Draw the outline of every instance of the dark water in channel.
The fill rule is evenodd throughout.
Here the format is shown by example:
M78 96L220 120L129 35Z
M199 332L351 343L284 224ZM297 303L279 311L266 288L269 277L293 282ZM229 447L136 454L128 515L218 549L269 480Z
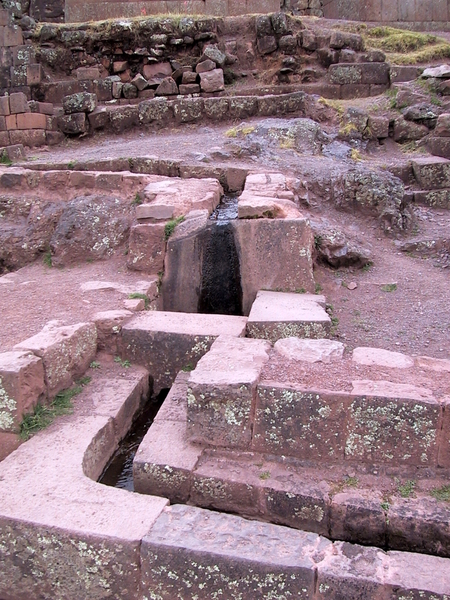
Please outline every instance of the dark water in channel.
M210 216L210 219L219 223L226 223L232 220L237 219L238 215L238 195L230 196L226 196L225 194L222 198L220 203Z
M146 434L158 412L169 391L170 390L162 390L158 396L149 400L143 410L134 421L128 433L121 442L118 449L108 463L99 479L99 483L110 486L130 491L134 491L133 473L133 460L139 446Z

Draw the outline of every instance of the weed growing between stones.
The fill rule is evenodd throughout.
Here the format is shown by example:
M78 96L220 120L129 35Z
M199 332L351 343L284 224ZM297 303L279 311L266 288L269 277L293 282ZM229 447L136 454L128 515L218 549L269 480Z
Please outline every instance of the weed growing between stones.
M171 220L166 223L164 231L165 239L167 241L173 233L177 225L184 221L185 217L183 215Z
M261 480L265 480L269 479L271 475L269 471L263 471L259 476L259 477Z
M20 427L20 438L25 441L39 431L49 426L54 420L58 416L72 413L73 407L71 400L82 391L83 387L91 381L91 377L84 377L78 381L76 385L58 393L53 401L49 405L45 405L38 403L34 408L33 412L24 415Z
M450 502L450 485L446 485L439 488L435 488L431 490L431 494L436 500L441 501Z
M132 293L128 295L128 298L131 299L140 299L144 300L145 304L145 310L147 310L149 306L149 299L147 295L142 293L139 293L135 292L137 293Z
M96 361L92 361L89 366L89 368L94 369L100 369L101 365Z
M12 165L12 162L6 153L6 152L7 151L3 150L0 156L0 164L6 166L8 166Z
M132 205L141 205L143 202L142 198L141 198L139 193L137 192L133 201L132 200Z
M132 365L131 364L129 360L123 360L118 356L117 355L114 359L114 362L119 363L122 367L127 368L128 368Z
M393 283L395 284L388 284L381 286L381 290L384 292L385 292L389 293L397 290L397 284Z
M407 498L414 497L414 491L416 486L416 482L413 480L409 480L407 481L403 484L401 484L400 480L396 478L395 481L397 486L397 490L402 498Z
M44 253L43 259L44 265L50 268L52 267L52 257L51 252L52 251L48 250Z

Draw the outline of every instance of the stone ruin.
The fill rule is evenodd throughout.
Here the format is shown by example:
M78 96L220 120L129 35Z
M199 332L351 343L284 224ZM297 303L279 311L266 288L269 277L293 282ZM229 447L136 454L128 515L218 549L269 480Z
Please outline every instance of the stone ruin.
M359 210L389 235L412 228L414 205L450 207L449 116L419 109L392 119L349 106L342 116L339 135L332 136L329 100L376 96L397 82L404 96L418 94L407 86L419 74L416 67L391 67L380 52L365 50L361 35L322 27L312 20L305 28L282 14L244 18L240 23L224 20L142 21L141 39L127 35L128 26L114 22L104 28L46 25L39 29L22 17L23 30L3 11L3 95L0 99L3 156L18 163L0 167L1 246L0 269L7 273L30 264L49 250L54 267L107 259L125 247L127 268L143 279L120 293L139 292L139 296L76 325L53 321L0 356L0 599L49 598L74 599L322 598L442 599L450 597L450 544L449 509L425 492L447 487L450 473L450 360L357 346L350 355L334 337L330 307L315 285L313 266L318 258L334 266L369 263L370 253L309 220L308 209L321 192L342 215ZM240 156L254 157L281 142L305 158L303 178L249 164L194 163L150 155L69 161L24 160L24 146L55 145L75 135L124 132L133 127L154 133L174 125L218 124L229 120ZM171 389L132 462L135 494L98 484L98 479L152 393ZM76 399L73 412L23 444L18 437L22 417L39 404L48 403L89 371L93 378ZM358 143L411 142L411 136L424 142L431 154L380 170L347 162ZM247 67L273 60L275 86L238 95L228 89L226 66ZM391 495L392 479L415 481L416 495ZM427 74L445 98L450 69ZM83 282L85 295L119 287L115 282ZM235 197L232 218L218 219L225 194ZM265 118L253 126L239 123L252 117ZM345 154L337 168L331 165L340 152ZM176 61L192 53L191 65ZM43 80L50 73L62 79ZM101 359L101 371L91 366Z

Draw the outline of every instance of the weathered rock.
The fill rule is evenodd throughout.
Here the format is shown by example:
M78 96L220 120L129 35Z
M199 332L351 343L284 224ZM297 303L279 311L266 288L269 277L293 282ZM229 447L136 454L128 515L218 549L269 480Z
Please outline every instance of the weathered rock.
M76 198L68 203L55 229L50 242L53 264L60 266L71 264L89 259L99 259L112 255L117 248L126 240L130 227L130 220L129 207L110 197L93 195Z
M446 137L429 136L427 140L427 145L428 149L431 154L445 158L450 159L450 138Z
M271 54L277 50L278 46L276 37L272 36L265 36L258 39L257 44L260 54L265 55Z
M208 351L216 338L221 334L238 337L244 334L246 319L242 317L152 311L148 311L144 314L137 315L123 325L120 343L121 356L135 363L147 366L154 381L154 390L156 394L162 389L170 387L179 371L195 367L200 358Z
M323 307L324 297L311 294L284 293L260 290L257 294L248 318L247 329L248 337L263 339L267 339L274 343L279 339L291 337L314 338L325 338L331 326L331 320Z
M268 358L269 345L267 341L225 336L220 336L211 347L210 351L201 358L189 379L188 394L187 433L190 441L234 448L249 449L252 435L252 409L256 396L256 387L262 369Z
M83 113L81 112L89 113L94 111L97 106L97 98L95 94L87 92L81 92L73 94L64 97L63 102L63 106L65 114Z
M364 246L359 242L348 237L343 231L324 226L318 223L312 223L317 259L336 268L348 266L354 266L361 268L370 263L372 254L370 249Z
M226 55L220 51L218 47L213 45L208 45L203 50L203 55L201 60L208 59L214 62L217 66L221 68L224 66L226 59Z
M436 129L435 127L434 135L444 137L450 137L450 113L444 113L439 115L437 119Z
M200 73L200 86L202 91L211 93L220 91L224 90L224 77L222 69L213 69L215 70Z
M394 141L399 143L403 143L411 141L415 141L419 140L428 135L429 131L428 127L419 123L407 121L402 117L395 119L394 126Z
M89 128L89 122L84 112L78 112L80 113L75 113L58 117L58 126L61 131L66 134L79 134L86 133Z
M414 105L406 109L403 114L405 120L410 121L417 122L426 125L429 129L435 127L437 120L439 114L435 106L425 103Z
M199 74L211 71L215 69L216 69L216 64L213 60L207 59L205 59L198 63L196 67L196 73Z
M408 369L414 367L414 361L410 356L399 353L377 348L360 347L353 350L353 361L358 364L371 366L374 365L392 368Z
M389 130L390 120L388 116L376 116L370 115L368 121L368 133L371 138L385 139L389 137Z
M407 208L403 205L404 191L403 183L397 178L388 173L376 172L360 167L354 167L344 174L341 181L337 180L334 186L333 197L335 205L345 210L352 210L356 208L362 212L372 214L378 217L384 230L399 229L405 229L410 225L412 218Z
M312 363L319 362L328 363L335 359L339 359L343 357L344 347L342 343L324 339L302 339L298 337L280 338L274 345L275 350L281 355L290 360Z
M178 87L176 83L172 77L167 77L163 79L157 88L155 93L157 96L161 96L178 95Z
M450 66L445 64L437 67L430 67L425 69L422 74L422 78L450 79Z
M36 404L44 399L46 392L43 363L41 359L29 352L23 351L9 352L0 354L0 431L18 432L20 423L24 414L31 411Z
M433 157L424 157L422 158L415 158L412 162L412 166L415 178L423 190L434 190L450 188L450 160L446 160L445 158Z
M97 335L95 325L91 323L82 323L70 326L64 326L58 321L54 321L47 324L40 333L16 345L15 350L29 350L42 359L45 375L45 381L49 398L53 398L60 391L70 386L79 377L84 373L95 356L97 348Z
M157 273L164 270L165 240L164 224L156 223L158 224L140 224L132 226L130 231L128 255L127 256L127 265L129 269L153 273Z
M144 101L140 103L138 108L139 122L142 124L146 124L155 122L163 124L170 118L170 110L168 102L165 98L157 98L150 100Z
M350 48L357 52L363 51L364 47L364 43L362 38L359 34L354 34L341 31L333 31L331 35L330 43L330 47L335 49Z
M373 545L384 546L386 538L386 515L382 508L383 498L380 493L371 493L369 497L364 497L361 493L353 492L345 492L333 495L330 511L330 528L332 538L347 541L351 541L358 539L359 543L365 543Z

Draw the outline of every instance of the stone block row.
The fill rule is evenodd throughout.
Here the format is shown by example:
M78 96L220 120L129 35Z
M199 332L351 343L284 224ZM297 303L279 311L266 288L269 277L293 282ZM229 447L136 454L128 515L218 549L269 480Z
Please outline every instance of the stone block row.
M241 449L282 456L291 456L301 460L340 464L344 462L374 465L407 465L449 468L449 398L436 399L430 390L416 386L382 381L353 380L353 391L328 391L317 388L260 380L262 369L269 362L268 348L262 340L230 340L219 338L213 345L209 353L201 359L191 375L188 390L187 435L192 442L219 447ZM371 364L368 351L355 355L354 361L360 360L364 364ZM225 371L236 374L237 379L226 380ZM253 357L253 367L247 370L245 366L249 357ZM384 366L395 367L388 352L390 363ZM380 361L379 352L373 360Z
M413 174L419 189L413 192L415 203L438 208L450 208L450 160L448 160L450 153L444 153L446 157L436 156L420 158L412 160L412 166ZM443 137L442 140L450 140L450 137ZM439 152L434 153L439 155Z
M318 535L188 506L167 506L166 499L134 494L100 485L94 481L129 425L131 416L140 408L148 393L148 373L132 367L121 379L95 373L92 381L79 398L74 414L58 427L36 436L0 464L0 539L2 551L2 568L0 572L0 593L4 600L36 600L43 597L71 600L88 597L97 600L107 596L113 600L143 600L150 597L192 599L225 596L231 599L281 597L286 594L305 599L371 597L398 599L413 596L443 600L450 592L448 559L331 542ZM81 408L88 405L89 415Z
M139 448L133 463L133 475L136 492L169 498L172 503L188 503L205 508L239 514L258 519L309 531L339 540L378 546L396 550L408 550L450 556L450 530L448 524L449 510L442 502L438 502L425 492L411 493L411 498L403 498L397 493L392 494L393 475L379 470L376 475L358 464L352 478L348 478L348 467L335 465L331 473L328 466L318 467L314 456L309 460L296 462L285 456L275 458L274 454L213 449L189 441L186 429L187 407L186 392L189 382L189 374L180 373L154 422ZM422 477L426 489L432 485L437 487L445 485L448 469L440 473L427 469L421 476L417 471L397 470L396 475L401 478L416 477Z

